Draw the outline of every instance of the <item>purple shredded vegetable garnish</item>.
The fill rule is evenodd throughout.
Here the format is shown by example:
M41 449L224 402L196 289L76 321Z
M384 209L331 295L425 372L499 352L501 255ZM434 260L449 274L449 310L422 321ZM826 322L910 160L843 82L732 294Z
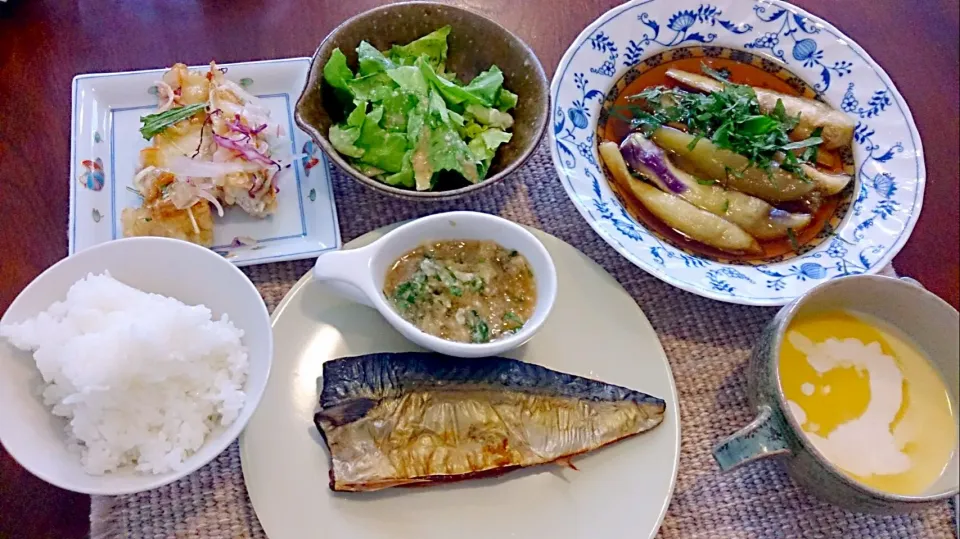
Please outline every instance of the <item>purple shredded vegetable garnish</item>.
M639 135L635 134L628 137L620 146L620 151L628 165L635 170L643 173L645 168L650 174L654 175L672 192L678 194L687 191L687 186L675 176L668 166L666 156L661 149L652 142Z
M280 165L259 151L244 140L237 140L222 136L214 133L213 136L217 144L222 147L238 152L246 160L263 164L267 166L278 166Z
M267 128L267 124L263 124L253 129L241 123L239 115L235 115L235 120L226 120L226 123L230 129L236 132L241 133L249 137L255 136Z

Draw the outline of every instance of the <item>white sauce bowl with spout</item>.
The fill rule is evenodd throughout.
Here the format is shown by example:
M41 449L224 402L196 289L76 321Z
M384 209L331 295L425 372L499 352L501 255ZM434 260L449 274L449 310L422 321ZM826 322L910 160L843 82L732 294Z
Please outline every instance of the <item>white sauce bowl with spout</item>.
M335 288L349 298L374 308L399 332L417 345L447 355L470 358L499 355L520 346L530 340L543 324L552 309L556 297L557 279L554 262L544 246L534 235L520 225L496 216L475 212L460 211L432 215L405 224L391 231L373 243L362 248L325 253L319 257L313 270L314 280L331 281ZM425 243L445 240L469 240L492 241L508 249L517 251L526 258L534 274L537 295L534 313L516 333L485 343L466 343L451 341L428 334L404 319L397 313L383 291L386 275L397 259Z

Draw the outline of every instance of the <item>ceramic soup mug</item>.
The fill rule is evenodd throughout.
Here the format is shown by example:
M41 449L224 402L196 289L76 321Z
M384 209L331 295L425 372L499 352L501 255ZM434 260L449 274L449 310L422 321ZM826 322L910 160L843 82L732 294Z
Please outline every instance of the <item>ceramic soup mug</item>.
M938 480L919 495L900 495L879 491L850 478L823 456L802 431L797 419L789 412L779 374L779 353L787 329L793 319L799 315L838 309L848 309L870 315L888 323L908 335L939 371L954 404L960 401L960 344L958 312L945 302L916 284L904 280L879 276L855 276L829 281L815 288L782 309L764 331L751 357L748 375L750 399L758 414L754 421L716 446L712 452L722 470L726 471L761 458L776 457L783 461L794 481L823 499L850 510L886 514L907 512L948 498L958 493L959 473L957 448Z
M527 342L542 326L554 304L557 288L556 270L552 259L545 247L533 234L518 224L496 216L477 212L459 211L431 215L401 225L367 246L327 253L318 258L313 271L313 278L319 281L329 281L343 296L374 308L398 331L411 341L425 348L447 355L462 357L484 357L502 354ZM493 241L507 249L515 250L526 258L533 272L536 284L536 304L533 314L522 327L513 334L485 343L463 343L446 340L424 332L400 316L384 295L383 289L386 275L398 258L427 242L443 240L472 240Z

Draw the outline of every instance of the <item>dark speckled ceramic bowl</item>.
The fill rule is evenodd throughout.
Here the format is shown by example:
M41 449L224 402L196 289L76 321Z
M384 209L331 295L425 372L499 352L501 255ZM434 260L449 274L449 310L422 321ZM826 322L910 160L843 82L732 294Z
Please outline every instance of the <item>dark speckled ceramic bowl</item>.
M345 21L326 37L314 54L306 85L296 105L295 118L298 125L309 134L337 166L362 183L384 193L407 198L440 200L456 198L492 185L502 180L530 157L544 133L548 116L548 82L541 64L531 49L515 35L497 23L483 16L461 8L428 2L409 2L388 5L370 10ZM339 47L346 56L351 67L355 69L357 60L355 49L364 39L380 50L412 41L445 25L450 25L452 30L448 38L449 50L446 66L463 80L469 80L495 63L504 73L504 87L518 94L518 106L510 112L515 118L512 141L500 148L495 157L488 177L480 183L443 191L416 191L389 186L362 174L341 157L327 139L328 130L340 115L339 106L323 79L322 69L334 49Z

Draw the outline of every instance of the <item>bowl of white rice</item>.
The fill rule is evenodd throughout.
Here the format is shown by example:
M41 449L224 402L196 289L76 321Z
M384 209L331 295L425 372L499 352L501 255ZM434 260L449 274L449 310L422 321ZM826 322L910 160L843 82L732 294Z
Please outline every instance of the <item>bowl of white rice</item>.
M67 490L98 495L119 495L152 489L186 476L212 460L238 437L260 400L268 378L273 350L270 318L261 296L247 277L230 262L210 250L186 242L164 238L140 237L107 242L77 253L46 270L19 294L0 321L0 443L17 462L39 478Z

